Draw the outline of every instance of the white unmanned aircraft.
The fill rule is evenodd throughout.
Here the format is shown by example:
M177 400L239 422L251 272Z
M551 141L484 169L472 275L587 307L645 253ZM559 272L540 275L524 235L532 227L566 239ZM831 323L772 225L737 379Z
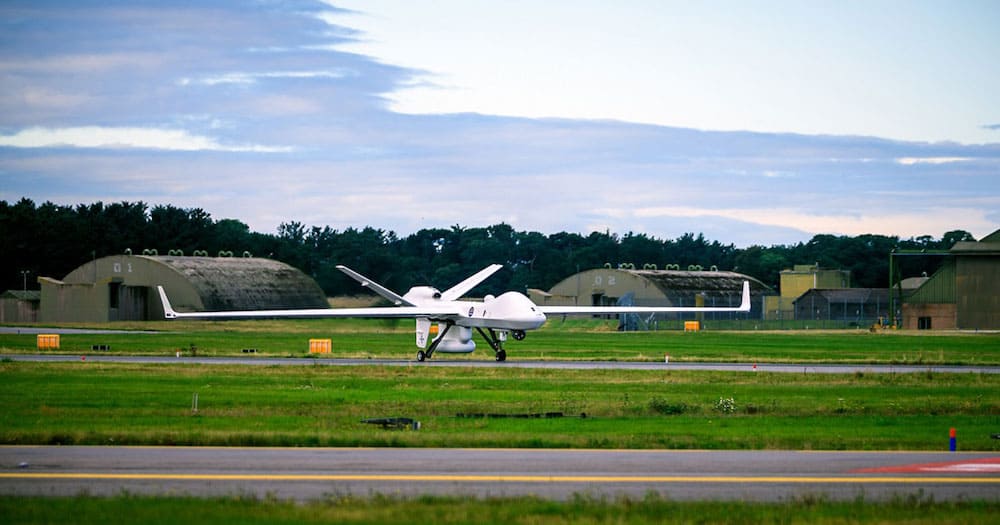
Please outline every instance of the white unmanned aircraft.
M417 361L424 361L436 352L449 353L472 353L477 346L472 339L472 329L478 331L494 351L497 362L506 361L506 353L502 346L509 333L516 340L524 340L527 331L541 327L546 322L546 315L705 312L750 312L750 289L748 281L744 281L741 304L737 307L703 307L571 306L538 306L523 294L511 291L496 297L488 294L482 302L458 300L465 294L501 268L500 264L493 264L443 292L428 286L413 287L405 295L401 296L366 277L342 265L336 268L391 302L395 306L358 308L227 311L181 313L173 310L162 286L157 286L166 319L189 318L306 318L327 317L416 318L416 331ZM428 348L428 337L434 335Z

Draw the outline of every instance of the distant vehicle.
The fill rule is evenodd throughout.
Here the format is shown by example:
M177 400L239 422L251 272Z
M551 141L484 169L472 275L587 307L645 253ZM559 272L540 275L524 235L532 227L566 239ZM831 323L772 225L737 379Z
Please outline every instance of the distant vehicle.
M172 307L162 286L158 287L166 319L191 318L200 319L231 318L414 318L418 362L431 358L435 352L450 353L472 353L477 346L471 335L474 328L494 350L496 362L506 361L506 352L503 347L509 335L519 341L525 339L527 331L539 328L546 322L546 315L656 313L701 312L750 312L750 285L744 280L741 306L731 307L552 306L538 306L523 294L511 290L496 297L489 295L482 301L459 300L462 296L500 269L503 265L493 264L443 292L429 286L415 286L402 296L341 264L336 268L384 298L392 302L394 306L354 308L190 312L186 313L176 312Z

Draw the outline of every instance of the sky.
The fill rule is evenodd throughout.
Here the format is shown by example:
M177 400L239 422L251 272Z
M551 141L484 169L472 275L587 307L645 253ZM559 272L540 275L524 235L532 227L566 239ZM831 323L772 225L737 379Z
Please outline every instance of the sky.
M803 243L816 234L920 236L965 229L979 239L1000 227L1000 3L994 1L750 2L397 0L135 2L131 1L10 1L0 2L0 199L67 204L132 201L205 209L214 219L237 218L258 232L273 233L283 221L342 228L372 226L405 235L423 228L476 227L505 222L522 231L641 233L667 240L691 232L738 246Z

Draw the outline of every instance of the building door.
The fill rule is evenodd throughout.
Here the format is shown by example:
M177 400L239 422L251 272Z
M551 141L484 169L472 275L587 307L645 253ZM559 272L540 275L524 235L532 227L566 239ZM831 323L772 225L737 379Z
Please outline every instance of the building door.
M148 304L149 287L122 286L119 307L119 320L128 321L140 321L149 319L148 312Z
M148 304L149 287L144 287L127 286L119 282L110 282L109 287L109 321L137 321L148 320Z

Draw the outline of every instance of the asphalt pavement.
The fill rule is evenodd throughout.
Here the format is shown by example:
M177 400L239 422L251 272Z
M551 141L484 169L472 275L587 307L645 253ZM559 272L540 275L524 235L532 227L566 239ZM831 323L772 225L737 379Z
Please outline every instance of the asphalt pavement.
M133 494L213 496L250 494L306 501L336 495L465 495L483 497L531 495L564 500L577 495L642 497L652 492L674 500L786 501L805 497L822 497L834 500L878 500L915 495L937 501L980 499L992 501L1000 500L1000 455L994 453L896 452L703 451L396 448L281 448L0 446L0 495L115 495L126 491Z

